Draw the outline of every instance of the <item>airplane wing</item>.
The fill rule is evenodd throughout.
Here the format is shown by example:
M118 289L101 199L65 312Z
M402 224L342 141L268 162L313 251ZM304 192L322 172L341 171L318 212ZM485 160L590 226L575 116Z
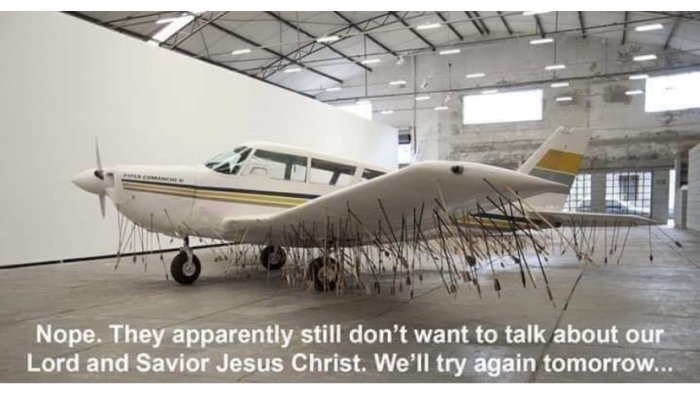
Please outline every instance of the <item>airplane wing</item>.
M310 243L300 245L312 247L322 246L322 241L347 238L363 243L370 241L392 241L407 236L418 226L427 231L436 227L439 223L433 211L444 207L447 211L460 210L476 212L479 207L491 208L487 195L491 199L516 200L515 192L521 197L528 197L547 192L568 193L568 186L510 170L475 163L438 161L418 163L359 184L338 190L287 210L272 214L225 218L223 239L255 244L277 244L296 245L292 238L306 238Z
M543 211L539 210L528 212L528 217L535 220L545 219L555 226L593 227L638 226L656 225L658 223L651 219L642 216L600 213L566 212Z

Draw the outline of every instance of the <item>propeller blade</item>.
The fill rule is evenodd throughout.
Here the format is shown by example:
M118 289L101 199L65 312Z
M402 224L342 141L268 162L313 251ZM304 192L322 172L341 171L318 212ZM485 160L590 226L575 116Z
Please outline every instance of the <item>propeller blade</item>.
M106 209L105 200L105 196L103 193L99 195L99 202L100 206L101 214L103 218L106 216Z
M104 175L102 167L101 159L99 149L98 139L96 138L95 137L95 141L96 161L97 167L95 171L95 176L100 179L104 180Z

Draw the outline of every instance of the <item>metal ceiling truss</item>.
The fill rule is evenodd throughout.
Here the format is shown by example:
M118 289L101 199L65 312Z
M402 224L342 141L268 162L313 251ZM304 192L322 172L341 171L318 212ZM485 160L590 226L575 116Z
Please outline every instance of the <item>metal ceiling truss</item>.
M331 32L330 35L334 35L349 31L355 26L360 27L365 33L372 32L372 30L381 28L394 22L388 20L389 13L385 13L357 22L355 22L335 31ZM297 60L300 60L326 48L314 41L301 46L285 55L289 57L293 55L303 53ZM259 76L265 79L273 75L286 67L290 64L285 64L283 59L278 58L274 61L260 68L260 72ZM337 42L347 39L347 36L340 38ZM381 22L377 23L379 19L385 19ZM374 24L370 30L369 26ZM394 54L399 55L395 52L390 53Z
M269 11L265 11L265 14L271 16L290 28L305 35L310 38L315 42L317 41L318 37L305 30L299 26L287 20L280 15ZM358 66L370 72L372 71L372 69L335 48L331 44L327 43L321 43L321 45ZM351 27L347 27L344 29L348 29ZM335 41L332 43L336 43L339 41Z
M489 35L491 33L486 23L479 13L478 11L472 11L477 19L478 22L476 22L482 26L482 30L484 31L486 35Z
M464 11L466 15L469 19L472 24L476 29L480 35L484 36L486 34L485 33L482 27L476 22L476 18L468 11Z
M401 50L402 54L417 53L437 50L448 45L437 46L422 35L407 20L425 16L428 12L416 13L391 11L373 16L360 21L354 21L341 12L334 11L333 14L343 21L344 26L327 35L340 35L339 39L330 43L318 43L317 37L300 26L273 12L264 12L279 22L309 38L292 51L283 53L216 23L229 12L207 12L194 16L193 21L166 41L161 46L220 67L252 77L306 96L304 92L285 87L269 80L271 76L291 65L295 65L326 79L342 84L342 79L314 68L309 63L334 60L347 61L367 71L373 70L361 62L368 54L347 54L333 46L339 42L354 37L363 37L377 46L385 53L373 51L372 55L389 54L395 57L401 57L400 53L379 40L376 35L384 27L398 23L427 46ZM506 18L508 14L498 11L491 17L483 17L476 11L465 11L469 21L482 37L488 35L492 32L483 19L498 18L510 36L503 37L492 37L466 42L464 36L442 12L433 12L460 41L460 46L498 42L536 36L544 37L550 35L578 32L585 38L594 30L618 26L622 26L622 46L626 43L628 25L673 19L674 23L665 41L664 50L667 50L682 21L686 20L697 21L697 13L650 12L664 17L648 18L631 21L629 12L624 12L623 21L598 25L586 25L583 12L577 12L580 27L546 32L538 15L533 15L536 25L536 33L515 34ZM233 67L234 63L252 61L248 59L219 61L212 60L204 33L205 29L214 29L267 53L274 57L274 61L264 65L243 70ZM187 12L169 11L156 12L128 15L117 19L101 20L79 12L66 13L145 41L152 40L147 35L130 30L129 27L150 24L166 16L185 15ZM202 55L179 47L185 42L196 36L200 35L204 48ZM304 59L325 49L335 53L338 57L304 61ZM213 56L225 54L218 53Z
M338 83L342 83L342 80L334 76L318 70L288 56L254 41L216 23L213 22L209 25L224 33L255 47L265 51L289 62L323 77L334 81Z
M398 21L407 28L418 38L434 51L436 50L436 47L407 22L405 20L403 17L399 16L397 12L391 10L390 14ZM405 13L408 14L408 12Z
M587 35L586 34L586 29L584 20L584 16L582 11L578 11L578 17L580 25L582 37L583 38L585 39Z
M547 34L544 29L542 24L541 20L537 14L534 14L533 16L535 20L537 28L541 37L544 38L546 35Z
M366 30L359 26L340 12L334 11L333 13L337 16L345 21L348 25L362 34L369 40L384 50L388 53L396 57L400 56L393 50L378 40L374 37Z
M501 11L496 11L497 15L499 16L502 23L505 28L510 36L512 36L514 32L513 31L507 21L506 18Z
M461 42L465 39L464 38L456 28L445 18L441 12L436 12L436 14L447 26L458 38Z

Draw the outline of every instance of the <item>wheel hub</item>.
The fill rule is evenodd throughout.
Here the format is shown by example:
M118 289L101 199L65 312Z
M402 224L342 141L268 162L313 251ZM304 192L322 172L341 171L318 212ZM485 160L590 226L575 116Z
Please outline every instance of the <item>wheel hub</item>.
M190 276L194 274L196 270L194 262L191 260L189 260L183 265L182 270L185 275Z

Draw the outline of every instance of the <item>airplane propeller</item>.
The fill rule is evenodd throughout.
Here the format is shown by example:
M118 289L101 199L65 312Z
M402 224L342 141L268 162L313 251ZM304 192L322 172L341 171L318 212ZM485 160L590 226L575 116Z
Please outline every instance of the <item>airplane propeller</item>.
M96 163L97 167L94 172L94 175L99 179L104 181L104 172L102 166L100 154L99 149L99 145L96 137L95 141ZM105 191L101 191L98 195L101 214L104 219L106 215L105 195Z
M94 173L96 177L97 177L102 180L104 180L104 173L102 167L100 154L99 150L99 146L97 138L95 140L95 144L96 160L97 168Z

